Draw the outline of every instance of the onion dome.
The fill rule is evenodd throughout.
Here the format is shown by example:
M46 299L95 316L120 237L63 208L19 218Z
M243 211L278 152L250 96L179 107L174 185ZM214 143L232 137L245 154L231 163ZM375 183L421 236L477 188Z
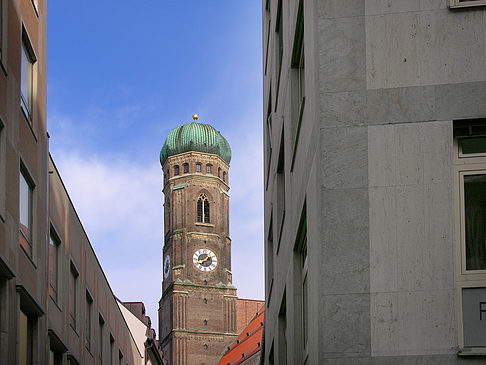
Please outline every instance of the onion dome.
M194 114L192 122L174 128L169 134L165 141L160 153L160 163L163 166L168 157L182 153L192 151L215 154L221 157L225 162L229 164L231 159L231 149L229 144L225 138L220 133L210 125L197 122L198 116Z

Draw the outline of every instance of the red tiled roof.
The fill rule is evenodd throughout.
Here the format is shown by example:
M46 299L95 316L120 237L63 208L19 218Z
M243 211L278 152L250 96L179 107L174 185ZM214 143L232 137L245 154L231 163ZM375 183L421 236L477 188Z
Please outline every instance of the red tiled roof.
M218 363L218 365L238 365L256 353L261 350L263 329L264 313L264 305L263 305L239 336L236 341L231 344L226 352Z

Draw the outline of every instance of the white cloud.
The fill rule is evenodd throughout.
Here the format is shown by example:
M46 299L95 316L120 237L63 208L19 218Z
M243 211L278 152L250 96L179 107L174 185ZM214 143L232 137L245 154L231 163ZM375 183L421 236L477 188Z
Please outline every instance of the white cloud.
M156 321L157 304L161 293L161 271L160 256L163 233L162 212L161 174L159 165L141 166L121 160L108 160L93 156L86 157L74 152L68 153L58 150L53 157L85 229L114 292L122 300L143 300L152 319Z

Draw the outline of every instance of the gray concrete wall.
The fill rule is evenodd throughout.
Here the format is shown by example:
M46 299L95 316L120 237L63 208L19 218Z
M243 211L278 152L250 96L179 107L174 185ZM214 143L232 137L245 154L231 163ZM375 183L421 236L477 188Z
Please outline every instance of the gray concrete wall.
M396 0L304 1L306 74L306 99L301 132L293 169L288 167L294 141L286 135L292 128L292 71L290 64L298 1L283 1L284 49L279 92L276 98L278 73L274 52L277 1L270 1L270 13L264 9L263 25L264 65L268 24L270 18L270 43L267 71L264 76L264 112L266 116L270 88L272 95L273 147L270 166L264 177L269 181L265 196L265 238L273 212L274 245L273 260L273 272L266 273L273 278L271 294L267 279L267 307L265 325L265 357L268 361L273 342L275 364L282 357L278 339L278 314L285 292L287 321L287 358L301 364L302 357L293 353L301 347L294 247L302 204L307 199L307 215L310 291L309 300L310 322L309 363L348 364L447 364L484 362L484 358L465 359L457 357L459 329L457 304L455 220L452 120L486 117L485 7L450 10L448 0ZM279 245L279 228L276 223L276 168L282 128L285 132L286 214Z

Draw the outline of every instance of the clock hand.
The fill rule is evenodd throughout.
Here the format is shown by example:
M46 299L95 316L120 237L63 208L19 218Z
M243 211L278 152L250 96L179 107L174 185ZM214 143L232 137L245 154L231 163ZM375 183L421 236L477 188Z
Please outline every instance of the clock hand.
M197 260L199 261L197 262L201 264L207 261L210 257L208 254L205 259L201 260Z

